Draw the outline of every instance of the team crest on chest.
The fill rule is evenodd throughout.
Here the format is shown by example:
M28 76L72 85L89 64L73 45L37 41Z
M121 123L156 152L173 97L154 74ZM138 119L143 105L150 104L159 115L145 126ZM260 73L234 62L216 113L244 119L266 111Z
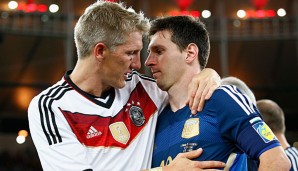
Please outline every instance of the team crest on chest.
M199 118L191 118L187 120L186 120L181 136L183 138L189 138L199 135Z
M140 104L138 101L135 105L135 103L133 100L132 102L127 104L127 107L126 112L129 112L130 119L131 119L134 124L134 125L138 126L138 127L143 125L145 123L145 119L142 109L138 106L140 106Z
M111 132L114 139L119 142L123 144L126 144L128 141L130 137L130 134L126 126L123 122L116 122L114 123L110 125L109 124L109 128Z

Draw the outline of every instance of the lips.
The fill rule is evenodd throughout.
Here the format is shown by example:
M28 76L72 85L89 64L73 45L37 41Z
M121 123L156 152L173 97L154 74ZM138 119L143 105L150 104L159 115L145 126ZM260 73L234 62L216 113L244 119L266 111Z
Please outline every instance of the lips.
M123 75L128 76L129 76L130 73L126 73Z
M158 71L152 71L152 75L156 80L157 78L160 74L160 72Z
M132 72L128 72L124 73L125 80L126 79L127 79L131 73Z

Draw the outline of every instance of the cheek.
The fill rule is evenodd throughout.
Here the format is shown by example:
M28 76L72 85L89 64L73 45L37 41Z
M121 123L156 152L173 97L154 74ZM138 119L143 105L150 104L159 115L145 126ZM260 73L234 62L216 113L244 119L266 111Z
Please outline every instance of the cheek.
M119 70L124 71L128 69L131 63L132 62L126 61L122 61L118 63L117 66L117 70Z
M172 60L169 56L166 56L162 57L158 59L158 64L159 62L160 67L167 69L167 68L171 67L171 66L173 63L173 58Z
M123 67L124 66L126 66L130 64L132 60L130 59L133 59L127 56L121 56L123 57L119 57L116 61L118 61L115 63L119 63L117 64Z
M164 72L172 76L173 75L175 75L175 73L178 74L177 72L181 69L182 65L180 60L179 62L179 59L168 58L167 60L162 60L164 61L160 62L160 66Z

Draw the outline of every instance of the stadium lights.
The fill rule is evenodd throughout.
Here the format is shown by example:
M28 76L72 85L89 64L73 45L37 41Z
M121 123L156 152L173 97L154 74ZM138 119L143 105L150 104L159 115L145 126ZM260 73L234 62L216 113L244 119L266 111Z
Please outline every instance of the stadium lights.
M26 139L24 136L17 136L16 141L18 144L22 144L25 143Z
M187 16L200 17L200 12L198 11L185 11L187 10L183 11L179 11L173 10L174 11L170 11L169 14L171 16Z
M238 10L237 12L237 16L240 18L244 18L246 16L246 12L243 10Z
M284 17L286 15L286 11L282 8L281 8L277 10L277 15L281 17Z
M265 6L267 5L270 0L251 0L251 1L253 5L255 10L238 10L237 13L237 17L243 19L248 19L252 18L256 19L271 18L278 16L282 17L286 15L286 11L282 8L281 8L276 11L271 9L265 10Z
M8 4L8 8L11 10L15 10L27 12L27 13L34 12L39 12L43 13L48 11L52 13L56 13L59 9L59 6L55 4L52 4L48 7L47 5L43 4L30 3L24 2L19 2L19 3L15 1L10 1Z
M49 11L52 13L56 13L59 9L59 6L55 4L51 4L49 7Z
M209 18L211 16L211 12L208 10L203 10L202 13L202 17L205 18Z
M18 132L18 136L24 136L26 138L28 135L28 131L26 130L21 130Z
M247 11L243 10L238 10L237 13L237 17L242 19L257 18L255 19L267 18L271 18L276 17L277 14L278 16L282 17L286 15L286 13L284 9L279 9L277 12L273 10L245 10Z
M15 1L10 1L8 4L8 8L12 10L16 9L18 7L18 3Z
M200 11L195 11L197 10L191 11L185 10L183 11L173 10L169 12L168 15L171 16L184 16L182 15L197 17L195 18L202 16L203 18L207 18L211 17L211 12L208 10L203 10L201 14Z
M16 139L16 142L19 144L21 144L25 143L26 139L26 138L28 135L28 131L26 130L20 130L18 133L18 135Z
M192 16L197 18L200 17L201 13L199 11L195 10L191 11L187 10L190 5L195 1L193 0L175 0L176 3L180 10L173 10L168 12L168 15L171 16L184 16L182 15ZM211 16L211 12L207 10L204 10L202 13L202 17L205 18L209 18Z

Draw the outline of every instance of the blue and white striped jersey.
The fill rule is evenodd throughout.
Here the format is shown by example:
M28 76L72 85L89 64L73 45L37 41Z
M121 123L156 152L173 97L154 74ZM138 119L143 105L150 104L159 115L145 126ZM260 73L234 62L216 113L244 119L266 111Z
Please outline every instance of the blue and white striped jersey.
M171 110L170 106L166 107L158 118L153 155L153 167L169 164L175 158L178 153L194 150L199 148L203 148L203 153L195 160L217 160L227 162L229 170L246 170L246 159L242 155L238 156L237 154L245 153L252 158L258 158L264 151L280 145L275 136L267 125L263 121L257 109L246 95L241 94L235 86L230 85L220 87L215 91L210 100L206 101L203 111L199 112L195 116L191 114L189 107L187 106L175 112Z

